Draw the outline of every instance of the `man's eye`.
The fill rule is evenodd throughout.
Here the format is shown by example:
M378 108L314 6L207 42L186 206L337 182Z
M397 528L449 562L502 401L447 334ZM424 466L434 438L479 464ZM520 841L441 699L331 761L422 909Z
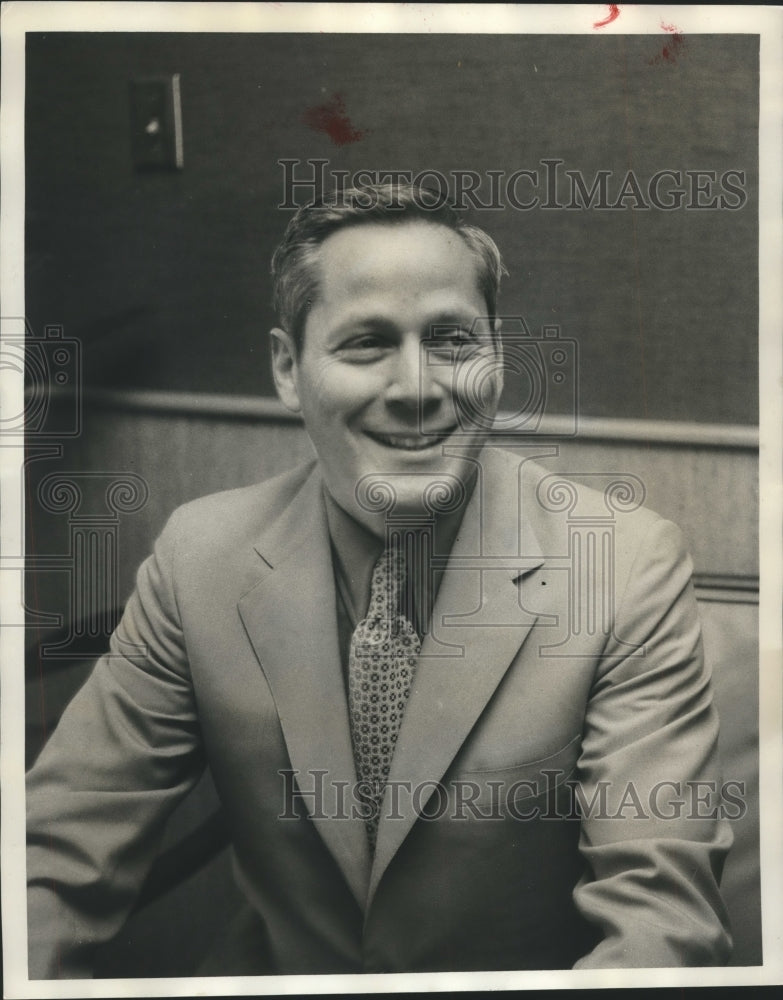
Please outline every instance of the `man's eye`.
M383 338L376 335L367 334L355 337L344 342L340 347L340 352L345 355L353 359L363 360L364 359L372 359L382 354L388 344Z
M428 348L428 354L433 360L440 359L441 363L458 364L463 362L472 356L479 343L476 337L469 330L459 327L445 329L439 329L433 337Z
M434 338L436 342L442 341L445 344L450 344L458 346L471 343L474 339L470 331L461 327L455 327L446 329L438 329Z

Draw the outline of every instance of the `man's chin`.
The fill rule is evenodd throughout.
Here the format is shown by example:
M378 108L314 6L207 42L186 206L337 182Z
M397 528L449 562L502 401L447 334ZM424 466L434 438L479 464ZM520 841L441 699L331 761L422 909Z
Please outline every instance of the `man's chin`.
M368 474L359 481L354 499L363 513L380 515L391 520L420 518L430 520L437 515L448 513L459 508L465 500L472 476L465 474L466 470L433 470L418 472L391 470Z

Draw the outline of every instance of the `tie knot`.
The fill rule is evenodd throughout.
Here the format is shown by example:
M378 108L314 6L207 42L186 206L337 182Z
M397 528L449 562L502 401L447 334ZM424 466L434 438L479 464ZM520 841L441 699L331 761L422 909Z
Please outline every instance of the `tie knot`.
M367 618L392 619L398 614L400 595L405 585L406 571L406 562L404 554L397 546L387 546L376 563L372 573L370 599Z

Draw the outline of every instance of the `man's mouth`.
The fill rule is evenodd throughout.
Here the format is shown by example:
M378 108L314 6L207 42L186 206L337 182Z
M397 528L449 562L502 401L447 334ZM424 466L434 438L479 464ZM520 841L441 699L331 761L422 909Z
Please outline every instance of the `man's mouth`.
M375 432L365 431L365 434L373 440L385 446L401 450L416 451L423 451L434 447L446 440L455 428L451 427L440 431L432 431L426 435L407 433L386 434Z

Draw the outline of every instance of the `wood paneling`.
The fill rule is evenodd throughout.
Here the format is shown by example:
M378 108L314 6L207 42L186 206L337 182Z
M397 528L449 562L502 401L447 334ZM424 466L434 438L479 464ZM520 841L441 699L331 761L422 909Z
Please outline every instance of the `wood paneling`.
M632 474L642 479L646 493L645 505L677 523L685 534L697 574L713 576L758 576L758 510L757 455L751 450L649 443L570 441L561 443L558 459L544 462L579 481L582 473L600 471Z
M180 397L169 394L108 394L87 399L81 436L65 444L62 459L31 461L28 476L29 517L28 552L43 555L60 554L68 548L67 516L45 513L35 499L36 484L49 473L88 472L135 473L146 482L150 496L141 511L121 516L119 527L119 597L124 602L133 586L137 566L147 554L170 513L182 502L208 493L261 481L314 456L302 426L272 400L223 400L219 397ZM642 481L646 494L645 504L682 527L693 557L698 581L708 589L701 596L726 599L730 588L741 600L756 587L758 572L757 459L752 429L713 429L712 435L697 427L682 426L675 436L673 426L650 423L648 441L639 440L639 426L608 419L587 427L584 439L562 439L554 445L560 453L542 460L551 470L587 482L594 473L630 474ZM28 588L28 605L68 615L66 573L42 571ZM102 509L104 482L88 480L81 483L88 496L84 511Z

